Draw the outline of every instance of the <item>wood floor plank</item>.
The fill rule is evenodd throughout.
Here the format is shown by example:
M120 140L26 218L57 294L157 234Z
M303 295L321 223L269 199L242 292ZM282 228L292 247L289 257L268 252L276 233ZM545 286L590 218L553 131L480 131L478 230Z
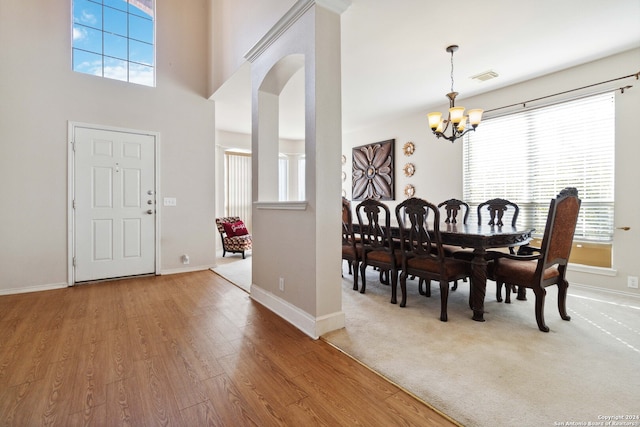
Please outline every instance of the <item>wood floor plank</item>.
M215 347L215 343L206 334L200 333L197 330L189 329L178 331L176 338L178 344L183 350L185 356L193 367L200 381L219 375L223 373L223 369L216 356Z
M398 392L387 398L384 402L386 410L391 414L393 418L399 421L398 424L406 425L443 427L454 427L459 425L435 411L425 411L424 403L413 397L403 392Z
M142 401L139 395L140 388L136 376L122 379L108 384L106 392L106 425L113 426L129 426L133 427L146 425Z
M24 383L19 385L4 388L4 391L0 391L0 424L8 426L22 426L29 425L30 419L32 415L31 411L29 407L27 398L33 391L36 387L34 383Z
M297 386L285 372L281 370L263 353L249 341L246 341L240 353L223 358L220 362L226 373L236 385L264 397L265 400L277 402L284 407L307 396L303 389Z
M221 420L219 412L215 409L209 400L203 402L184 409L181 411L181 415L186 425L199 426L210 426L214 427L218 426L223 427L230 424L226 424Z
M132 348L130 336L126 324L118 328L107 331L105 336L107 365L102 368L107 370L105 382L110 383L127 378L132 376L133 364L134 358L132 352Z
M159 356L159 347L162 343L154 333L156 330L152 317L145 315L129 318L128 325L128 330L130 339L131 351L131 355L135 361L141 360L145 360Z
M312 340L290 324L250 298L248 294L210 271L175 275L142 277L82 285L58 290L0 297L0 426L62 425L67 426L103 425L246 426L337 425L395 425L446 426L457 425L322 340Z
M176 393L169 384L168 374L165 369L165 365L159 357L152 358L138 361L135 362L134 367L135 375L138 381L140 395L145 419L148 425L182 425L181 420L181 415L176 398Z
M51 360L52 354L51 350L53 333L50 331L42 331L33 335L21 348L20 359L13 370L7 382L9 386L17 385L28 382L34 382L42 379Z
M80 412L70 413L64 427L75 427L98 426L106 425L106 403L100 405L91 407L90 409Z
M257 426L261 425L260 419L244 398L242 394L226 374L222 374L202 382L206 388L206 392L209 397L208 401L218 415L223 425L242 425L249 426L253 425Z
M160 353L160 358L167 374L167 384L174 393L179 409L183 409L196 404L204 402L207 398L196 371L185 355L183 349L178 345L177 341L173 340L163 346Z
M73 371L75 364L73 358L49 364L46 375L43 379L34 384L35 387L32 393L28 396L26 404L30 409L31 415L30 421L27 425L64 425L69 411L69 405L71 394L71 390L73 383Z
M70 413L83 412L83 419L87 419L91 418L95 408L105 404L106 400L106 369L108 362L108 357L106 349L106 341L96 341L84 344L78 347L77 352L77 362L70 406Z

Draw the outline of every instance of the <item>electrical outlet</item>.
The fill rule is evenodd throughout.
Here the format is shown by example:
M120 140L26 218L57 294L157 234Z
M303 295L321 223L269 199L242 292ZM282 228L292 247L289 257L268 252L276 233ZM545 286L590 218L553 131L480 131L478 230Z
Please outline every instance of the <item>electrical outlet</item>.
M639 284L638 283L638 277L636 276L628 276L628 287L631 288L638 289Z
M279 280L279 290L282 292L284 292L284 278L280 277Z
M190 263L190 259L188 255L186 254L185 253L182 257L182 263L186 265Z

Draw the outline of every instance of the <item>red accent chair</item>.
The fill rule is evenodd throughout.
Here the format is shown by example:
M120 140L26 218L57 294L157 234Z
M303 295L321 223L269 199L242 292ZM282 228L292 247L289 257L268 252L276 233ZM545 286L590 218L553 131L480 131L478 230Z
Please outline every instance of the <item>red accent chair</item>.
M245 251L252 249L252 238L251 234L247 234L230 236L225 229L225 224L234 224L239 222L241 218L233 216L235 217L226 217L216 218L215 220L217 228L220 234L223 248L223 258L227 252L234 253L241 253L244 260L245 258Z

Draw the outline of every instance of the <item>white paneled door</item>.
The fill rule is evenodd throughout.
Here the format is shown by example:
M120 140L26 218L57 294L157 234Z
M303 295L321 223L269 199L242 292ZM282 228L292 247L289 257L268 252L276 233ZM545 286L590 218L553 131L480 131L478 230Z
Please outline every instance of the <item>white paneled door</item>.
M75 246L74 254L75 282L144 274L155 273L155 136L149 135L80 127L76 127L74 134L75 148L74 163L74 224Z

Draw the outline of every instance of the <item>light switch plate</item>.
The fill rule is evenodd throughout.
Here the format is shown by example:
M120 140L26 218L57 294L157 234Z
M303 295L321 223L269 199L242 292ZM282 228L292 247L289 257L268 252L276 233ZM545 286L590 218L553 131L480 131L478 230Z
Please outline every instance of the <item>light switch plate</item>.
M177 205L177 201L176 198L166 197L164 199L164 206L175 206Z

